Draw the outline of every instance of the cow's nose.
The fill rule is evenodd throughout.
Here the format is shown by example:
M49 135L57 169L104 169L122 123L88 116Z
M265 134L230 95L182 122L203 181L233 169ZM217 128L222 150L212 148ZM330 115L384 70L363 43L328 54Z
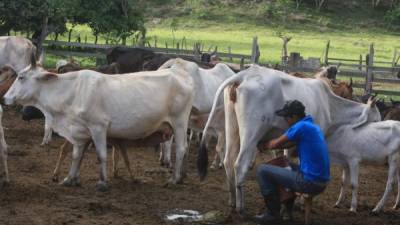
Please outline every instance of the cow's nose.
M14 102L12 98L6 97L1 98L2 101L1 104L8 105L12 105Z

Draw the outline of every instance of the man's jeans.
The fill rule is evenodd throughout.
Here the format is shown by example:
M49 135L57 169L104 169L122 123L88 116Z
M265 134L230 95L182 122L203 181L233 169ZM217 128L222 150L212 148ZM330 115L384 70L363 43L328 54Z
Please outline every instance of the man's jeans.
M292 164L290 165L293 170L290 170L280 167L267 164L263 164L258 167L257 172L257 181L260 187L261 193L264 197L273 194L278 194L277 188L279 185L283 187L292 191L310 194L318 194L324 191L326 185L318 183L315 183L304 180L303 176L299 170L298 165Z

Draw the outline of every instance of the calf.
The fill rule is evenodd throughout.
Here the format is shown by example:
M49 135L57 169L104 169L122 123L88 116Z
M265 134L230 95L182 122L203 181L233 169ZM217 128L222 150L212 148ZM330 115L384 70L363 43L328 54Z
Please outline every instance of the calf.
M343 167L342 182L340 193L336 205L337 206L341 203L344 198L344 191L350 182L352 193L352 198L350 211L356 212L357 206L358 174L359 176L359 163L363 161L372 162L383 162L387 159L389 165L388 174L388 178L385 191L381 199L372 211L377 212L381 211L391 191L396 178L400 182L399 168L400 138L400 122L391 120L379 122L368 122L365 120L357 124L351 124L343 125L336 130L333 134L327 137L328 146L332 163L337 164ZM398 194L394 208L399 207L400 195L400 183L398 183ZM368 106L373 104L370 100Z

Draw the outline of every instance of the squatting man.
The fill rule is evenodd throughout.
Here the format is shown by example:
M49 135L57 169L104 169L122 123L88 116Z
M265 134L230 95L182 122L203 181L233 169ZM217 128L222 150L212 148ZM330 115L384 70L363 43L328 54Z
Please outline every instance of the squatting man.
M266 143L260 143L258 147L260 151L265 150L288 148L292 146L296 146L299 158L300 165L290 164L291 170L281 167L268 164L263 164L258 167L257 172L257 181L266 205L266 209L264 213L256 215L255 219L258 224L270 224L281 219L280 211L281 207L281 201L278 188L288 189L294 192L298 192L316 195L324 191L330 179L329 160L327 145L320 127L314 123L312 117L305 114L305 107L299 100L287 101L283 108L275 112L277 116L283 117L290 127L283 135ZM294 197L283 202L286 214L286 219L291 219L291 214L294 202Z

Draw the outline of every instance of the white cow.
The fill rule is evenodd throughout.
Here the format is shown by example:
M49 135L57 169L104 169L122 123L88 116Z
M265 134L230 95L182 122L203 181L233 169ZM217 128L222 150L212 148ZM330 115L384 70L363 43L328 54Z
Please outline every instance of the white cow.
M303 79L290 76L282 72L254 65L248 69L243 71L228 79L219 87L214 100L214 105L218 104L219 95L224 91L225 118L226 130L226 151L224 165L227 175L230 194L230 204L241 214L244 210L244 190L245 178L255 156L257 143L262 140L267 141L282 134L288 127L284 119L275 115L276 110L283 107L285 101L296 99L300 101L305 105L307 114L311 115L327 136L342 125L352 123L357 118L361 116L366 106L336 96L325 83L318 79ZM198 164L200 177L205 178L207 171L207 149L203 146L199 152ZM368 121L375 121L380 119L378 110L374 108L368 115ZM215 112L214 106L213 108L203 134L207 134L209 123Z
M10 36L0 36L0 67L6 65L10 65L14 70L18 72L26 67L30 64L30 59L31 55L36 53L36 48L31 41L27 39L22 37Z
M7 159L7 145L5 141L4 135L4 131L2 125L2 119L3 111L1 105L0 107L0 155L2 159L2 163L4 168L4 174L1 174L0 181L0 187L4 184L8 184L9 182L9 177Z
M193 82L190 74L193 69L193 65L178 61L169 69L120 75L109 76L94 71L86 70L77 71L59 75L51 73L36 65L34 58L30 66L19 73L17 79L4 97L6 104L19 103L23 105L32 105L47 113L46 120L50 119L51 128L73 144L72 164L68 175L62 183L67 186L76 184L79 180L79 165L85 143L90 140L94 142L100 163L100 179L97 185L97 190L107 190L107 184L107 138L133 140L143 138L155 132L161 132L167 127L172 128L176 143L176 152L175 172L170 180L173 184L180 182L182 178L181 169L185 151L187 125L193 99Z
M208 117L208 114L211 110L215 94L218 88L222 83L222 82L235 74L225 63L218 63L211 69L204 69L199 67L190 74L192 76L194 83L194 96L192 112L190 119L189 126L192 129L203 129L205 125L205 121L199 124L199 119L204 120L204 116ZM216 148L217 154L223 158L224 153L225 139L220 137L225 136L224 124L222 121L224 117L222 110L222 115L218 115L219 119L213 120L212 123L212 127L219 139ZM170 160L172 139L161 148L163 152L160 157L161 165L172 165ZM159 68L161 69L171 67L177 59L170 59ZM218 165L218 161L214 161L213 165ZM222 105L222 95L220 98L220 105Z
M342 184L338 200L337 199L336 206L340 204L344 198L344 188L351 183L352 195L350 212L356 212L357 206L357 194L358 186L359 164L362 161L383 163L386 159L389 165L388 174L388 178L385 191L381 199L372 211L375 212L380 212L392 190L396 177L400 181L399 166L400 159L399 155L400 151L400 122L391 120L370 123L362 120L359 124L352 124L341 126L332 134L327 137L327 141L331 160L333 164L337 164L343 167ZM393 208L395 209L399 206L400 200L400 182L398 183L398 192L396 202Z

